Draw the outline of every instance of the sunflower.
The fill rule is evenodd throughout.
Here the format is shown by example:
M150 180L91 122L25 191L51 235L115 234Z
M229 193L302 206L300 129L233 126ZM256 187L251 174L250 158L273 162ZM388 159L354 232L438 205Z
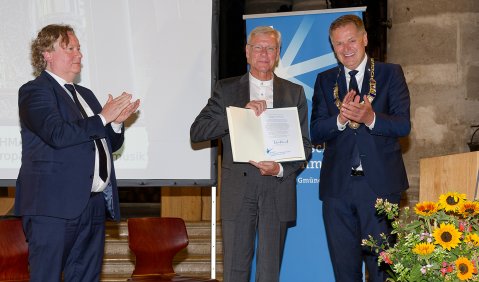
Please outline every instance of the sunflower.
M465 201L459 205L459 210L458 208L459 213L465 217L474 217L474 216L479 214L479 202Z
M420 255L425 256L430 254L434 251L435 247L433 244L429 243L418 243L420 244L416 244L412 251L417 254Z
M471 242L474 246L479 247L479 235L475 233L471 233L471 234L466 235L464 241L467 242Z
M468 279L472 278L474 270L474 267L471 261L464 257L459 257L455 262L457 273L458 278L462 281L468 280Z
M436 204L438 203L425 201L426 202L417 203L415 206L415 210L416 214L423 216L430 216L436 213L438 209L438 205Z
M459 204L460 204L466 200L466 196L467 195L454 192L450 192L440 195L439 200L439 207L440 209L444 209L446 211L457 211Z
M460 242L459 238L461 237L462 233L457 230L454 226L453 224L449 224L441 223L439 228L436 228L433 232L433 236L435 239L435 243L440 245L445 249L450 250L451 248L455 248Z

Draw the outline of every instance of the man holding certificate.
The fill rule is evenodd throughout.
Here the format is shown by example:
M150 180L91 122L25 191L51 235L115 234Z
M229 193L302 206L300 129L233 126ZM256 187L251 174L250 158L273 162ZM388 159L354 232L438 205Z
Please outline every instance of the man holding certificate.
M288 222L296 220L296 177L302 168L305 160L283 162L268 160L250 160L250 162L236 162L233 158L231 138L227 115L227 107L247 108L259 117L270 108L296 108L300 126L300 133L305 159L309 157L311 150L308 129L308 110L303 88L300 86L275 76L273 71L279 59L281 42L281 33L270 27L257 27L249 35L245 49L250 71L245 75L219 81L211 98L192 124L190 132L191 140L197 142L222 138L223 148L221 206L224 253L224 282L249 282L251 263L253 257L256 235L258 235L256 281L279 281L280 266ZM258 136L259 143L263 136ZM241 141L241 136L235 140Z

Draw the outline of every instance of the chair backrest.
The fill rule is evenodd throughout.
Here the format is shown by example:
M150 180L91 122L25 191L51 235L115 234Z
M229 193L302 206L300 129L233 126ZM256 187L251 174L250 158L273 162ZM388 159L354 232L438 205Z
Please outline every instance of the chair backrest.
M149 218L130 218L127 220L128 228L129 248L135 254L136 258L135 268L131 276L153 274L169 274L174 273L173 266L173 259L176 254L188 245L188 238L185 223L181 218L166 218L153 217Z
M28 245L23 230L21 219L17 218L11 219L0 219L0 281L28 281L29 277L28 262Z

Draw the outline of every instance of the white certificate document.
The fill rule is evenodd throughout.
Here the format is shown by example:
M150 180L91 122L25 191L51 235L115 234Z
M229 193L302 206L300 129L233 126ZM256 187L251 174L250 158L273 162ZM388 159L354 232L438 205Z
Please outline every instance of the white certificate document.
M268 109L259 116L256 116L253 110L235 107L227 107L227 115L233 158L234 162L265 161L275 161L280 162L305 160L303 143L297 108L293 107Z

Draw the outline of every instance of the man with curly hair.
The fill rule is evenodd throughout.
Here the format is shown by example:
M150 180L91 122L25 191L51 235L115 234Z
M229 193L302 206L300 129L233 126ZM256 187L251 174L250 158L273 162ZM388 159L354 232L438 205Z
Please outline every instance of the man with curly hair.
M33 41L31 47L32 64L36 78L20 87L18 100L22 142L22 163L16 183L15 214L21 216L29 248L30 281L52 282L61 281L62 277L66 281L99 281L103 257L105 236L105 227L104 222L107 216L115 220L120 220L118 195L112 153L122 146L124 139L124 128L123 123L139 106L139 100L131 102L131 94L124 93L115 98L110 95L103 108L92 91L73 82L80 73L82 55L79 42L72 28L67 25L48 25L41 30Z

